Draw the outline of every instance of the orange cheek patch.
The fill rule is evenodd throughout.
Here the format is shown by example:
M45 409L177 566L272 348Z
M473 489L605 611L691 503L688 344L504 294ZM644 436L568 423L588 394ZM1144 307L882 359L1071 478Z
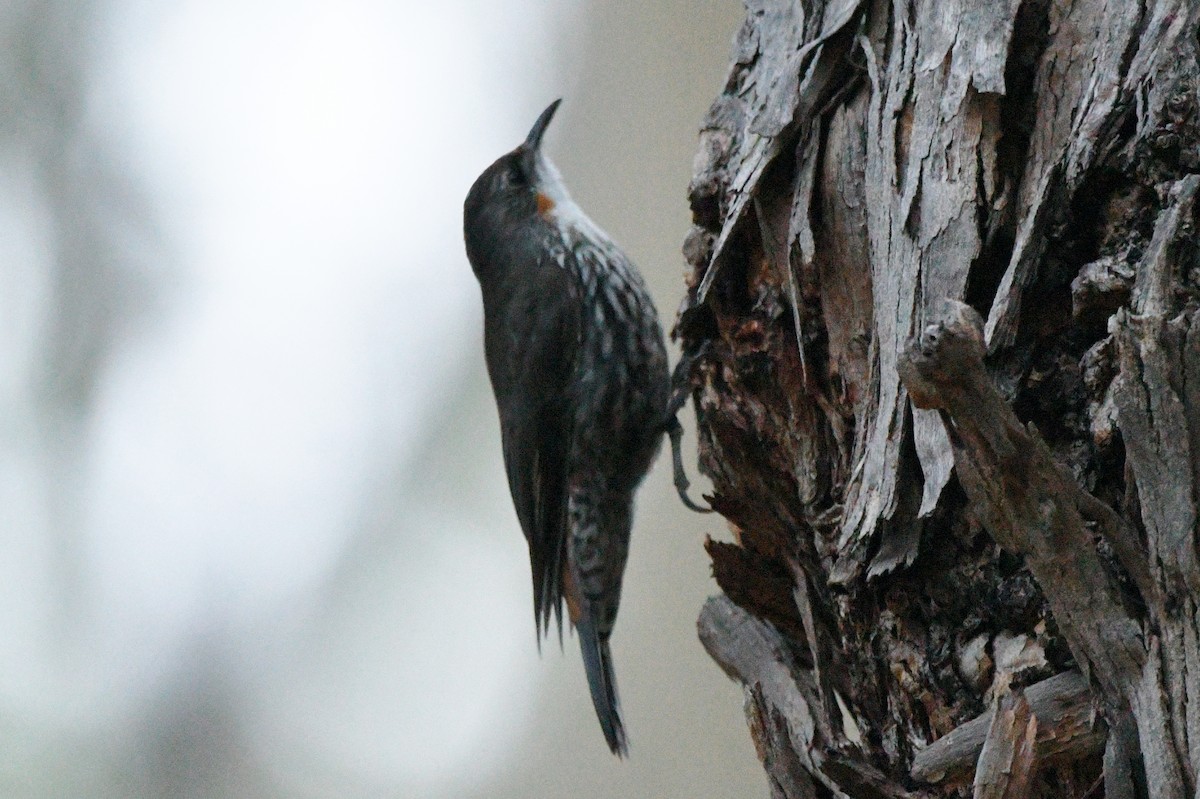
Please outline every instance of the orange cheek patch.
M554 201L545 194L540 192L538 192L536 196L537 210L539 215L546 216L554 209L555 205Z

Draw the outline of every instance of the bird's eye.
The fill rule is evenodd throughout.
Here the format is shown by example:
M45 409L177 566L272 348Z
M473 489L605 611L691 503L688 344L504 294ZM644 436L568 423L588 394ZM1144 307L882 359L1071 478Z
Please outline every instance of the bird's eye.
M506 173L506 182L513 187L520 187L526 185L528 181L524 171L519 164L511 164Z

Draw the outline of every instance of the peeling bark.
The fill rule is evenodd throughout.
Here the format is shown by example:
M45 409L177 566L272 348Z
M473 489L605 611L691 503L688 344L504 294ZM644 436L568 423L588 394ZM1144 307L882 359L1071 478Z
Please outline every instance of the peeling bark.
M977 759L976 796L1179 797L1196 795L1200 760L1200 253L1195 243L1200 185L1200 0L952 0L929 4L912 0L749 0L728 79L702 127L690 197L695 222L683 249L692 268L675 335L697 357L689 376L699 423L701 467L714 483L713 507L729 522L735 540L707 544L724 598L701 614L701 635L714 658L747 687L747 717L776 796L968 796ZM1071 680L1071 699L1047 706L1044 691Z

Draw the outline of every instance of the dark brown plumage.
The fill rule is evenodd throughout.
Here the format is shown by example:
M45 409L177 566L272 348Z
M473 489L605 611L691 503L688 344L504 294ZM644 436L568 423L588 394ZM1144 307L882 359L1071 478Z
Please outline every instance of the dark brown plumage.
M530 550L538 640L548 632L552 615L561 631L563 605L578 632L593 703L610 750L624 756L626 743L608 641L615 623L630 536L634 495L658 450L668 421L669 378L662 330L643 280L621 250L572 202L555 168L541 152L541 139L558 105L557 100L541 114L524 143L489 166L472 186L464 206L464 230L468 256L481 287L485 312L485 356L499 411L505 465L513 501Z

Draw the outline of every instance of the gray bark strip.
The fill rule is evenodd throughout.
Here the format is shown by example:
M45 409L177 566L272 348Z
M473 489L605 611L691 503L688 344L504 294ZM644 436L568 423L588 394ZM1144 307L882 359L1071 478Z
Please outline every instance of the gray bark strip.
M897 374L897 357L905 341L925 317L931 302L942 297L964 297L969 268L982 251L983 233L977 208L992 209L1000 200L995 155L1000 136L998 92L1004 88L1003 68L1017 3L965 2L954 4L897 4L894 9L890 40L864 44L872 97L868 114L866 171L867 223L874 294L874 333L877 339L876 415L860 428L861 477L849 487L840 545L845 553L856 539L872 537L881 521L893 518L900 504L896 486L908 423L907 399ZM912 438L924 478L917 518L933 512L952 471L953 457L936 415L915 411L912 416Z
M1114 386L1118 425L1121 429L1136 490L1157 589L1151 598L1158 635L1154 640L1152 660L1146 664L1135 714L1148 774L1182 792L1195 785L1200 767L1200 646L1195 609L1200 590L1200 557L1197 552L1197 487L1200 476L1200 311L1179 308L1172 286L1194 256L1194 221L1200 177L1192 175L1174 183L1163 193L1167 203L1138 269L1129 311L1119 312L1113 320L1121 369Z
M843 48L828 53L823 45L850 23L863 0L837 0L819 8L824 12L816 20L806 16L803 3L759 2L748 3L749 17L738 38L730 84L738 83L737 99L731 105L715 104L702 132L720 143L706 147L719 162L728 182L714 187L727 202L720 230L705 274L689 305L703 305L717 275L730 238L741 223L763 173L779 152L796 119L804 119L825 101L829 88L841 73L837 64L845 53ZM795 42L804 42L797 50Z
M1196 312L1175 315L1170 286L1179 264L1176 255L1182 238L1195 237L1192 221L1200 177L1191 175L1172 187L1172 205L1161 215L1152 240L1139 267L1133 292L1131 313L1118 313L1115 323L1121 370L1114 389L1118 424L1124 436L1130 465L1136 480L1152 562L1161 573L1170 598L1200 595L1200 567L1196 547L1197 511L1193 488L1200 473L1200 361ZM1193 481L1178 481L1179 474L1193 476Z
M788 564L796 583L793 594L804 629L812 664L811 670L816 697L821 704L821 710L831 721L844 737L848 738L835 699L835 690L832 669L835 665L825 649L830 637L825 629L818 629L818 624L814 616L813 603L811 599L811 588L806 574L800 565L793 561Z
M1030 790L1036 760L1035 745L1039 722L1023 692L1019 689L1002 697L996 707L980 754L974 782L973 799L1024 799Z
M767 775L773 799L817 799L817 790L812 777L805 766L805 760L800 757L788 732L786 720L774 712L758 686L745 686L745 710L752 738Z
M834 400L852 413L856 426L862 426L874 415L873 368L874 357L870 349L873 325L873 306L865 191L862 176L865 170L866 142L861 133L865 126L868 103L867 92L860 92L832 113L825 135L825 157L819 161L818 206L823 225L811 228L810 201L796 197L791 228L801 257L800 270L809 265L816 270L816 280L821 289L821 323L826 333L830 370L836 384ZM844 451L854 443L845 441L846 434L839 429L839 449ZM805 234L811 230L813 252L808 254Z
M815 243L810 221L815 185L815 175L819 154L820 139L810 131L802 138L797 150L797 160L796 175L792 190L792 201L787 228L786 251L794 246L799 260L794 267L789 257L782 258L777 266L784 274L801 361L803 383L807 384L809 379L805 354L804 329L798 272L812 271Z
M1103 768L1105 799L1133 799L1137 796L1135 784L1134 763L1141 756L1138 748L1136 727L1130 714L1121 712L1111 727L1105 746L1103 761Z
M1134 694L1130 697L1147 783L1153 796L1165 799L1182 799L1193 794L1185 784L1184 769L1180 752L1173 738L1168 707L1168 699L1163 688L1163 665L1159 638L1153 637L1150 641L1149 652L1140 683L1134 686Z

